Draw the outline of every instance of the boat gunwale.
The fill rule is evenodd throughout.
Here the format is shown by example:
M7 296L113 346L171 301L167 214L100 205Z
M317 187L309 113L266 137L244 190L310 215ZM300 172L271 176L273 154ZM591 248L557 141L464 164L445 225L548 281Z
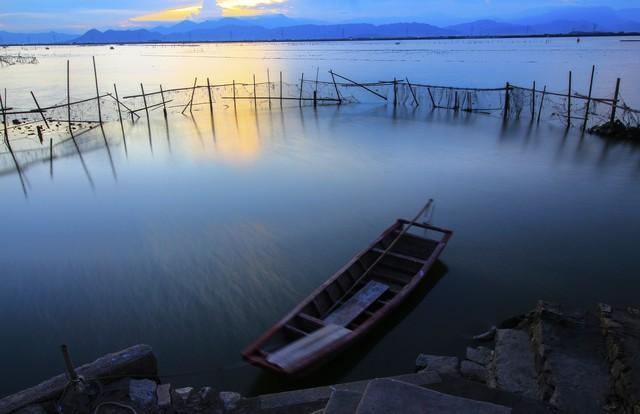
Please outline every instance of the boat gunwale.
M293 374L302 371L328 357L334 352L346 347L366 334L376 324L403 302L422 280L438 258L453 233L453 231L424 223L412 222L405 219L398 219L386 229L371 243L357 254L337 271L328 279L315 289L289 312L252 343L241 352L243 358L255 364L276 372L287 374ZM281 330L308 305L359 260L374 249L377 244L398 229L402 229L405 224L437 232L442 234L441 240L424 239L437 243L427 259L416 272L412 274L410 281L398 291L396 295L349 334L318 352L300 361L294 369L287 372L280 367L268 362L266 356L256 356L260 351L261 346Z

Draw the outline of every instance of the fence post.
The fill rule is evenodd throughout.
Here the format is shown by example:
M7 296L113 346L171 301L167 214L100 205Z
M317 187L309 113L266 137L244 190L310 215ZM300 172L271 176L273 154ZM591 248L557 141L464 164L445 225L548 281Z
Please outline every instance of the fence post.
M536 96L536 81L533 81L532 96L531 114L532 114L531 120L533 121L535 117Z
M540 122L543 108L544 100L546 93L546 85L544 85L544 86L541 97L540 104L538 112L537 123L539 123Z
M593 85L595 72L595 65L593 65L592 68L590 82L589 90L588 95L585 112L584 121L582 128L582 132L584 133L587 127L589 114L592 92Z
M233 92L233 96L234 110L237 110L236 99L236 91L235 80L232 81Z
M394 76L393 87L394 97L394 101L393 103L394 107L397 106L397 80Z
M267 69L268 91L268 99L269 109L271 109L271 92L270 85L271 87L270 78L270 73L269 69Z
M166 120L167 117L167 113L166 102L164 96L164 92L161 84L160 87L160 93L162 101L163 107L163 113Z
M299 102L300 108L302 105L303 92L304 80L304 73L303 72L301 76L300 93Z
M507 82L505 88L505 95L504 108L503 119L507 119L509 114L510 108L510 86L509 82Z
M253 74L253 89L254 101L254 105L257 109L257 107L256 82L255 74Z
M207 78L207 84L208 96L209 100L210 112L213 113L212 99L210 81L208 77ZM164 100L163 98L163 102L164 104Z
M330 69L330 74L331 74L334 86L337 96L338 101L338 105L341 105L342 102L338 87L337 83L336 82L334 73Z
M280 106L282 109L283 105L283 78L282 71L280 71L280 81L279 86L280 92L279 96Z
M100 124L102 124L101 108L100 101L100 97L98 84L97 71L95 59L95 56L92 56L94 73L97 101L99 120Z
M567 109L567 127L568 129L571 125L571 102L572 82L572 71L569 71L569 76L568 93L567 98L568 96Z

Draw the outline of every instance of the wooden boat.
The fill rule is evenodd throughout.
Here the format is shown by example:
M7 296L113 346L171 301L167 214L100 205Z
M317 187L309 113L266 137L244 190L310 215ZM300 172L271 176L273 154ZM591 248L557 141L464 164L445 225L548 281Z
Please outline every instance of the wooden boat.
M281 320L241 353L251 363L275 372L290 375L298 375L318 366L361 338L393 310L399 306L425 277L445 247L451 235L451 231L416 221L431 207L432 199L412 221L399 219L379 236L375 241L312 293Z

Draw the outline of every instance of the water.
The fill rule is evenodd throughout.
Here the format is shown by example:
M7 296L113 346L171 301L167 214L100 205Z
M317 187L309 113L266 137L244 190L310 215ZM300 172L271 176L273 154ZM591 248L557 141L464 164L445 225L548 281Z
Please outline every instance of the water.
M640 188L640 154L636 146L610 143L544 123L538 126L514 120L505 125L496 117L407 108L393 110L382 103L317 108L254 109L247 103L234 110L218 105L214 113L215 132L207 109L190 116L171 115L166 125L160 112L153 112L151 141L145 123L126 124L127 152L116 124L105 125L108 150L98 129L81 138L92 145L79 156L55 159L51 178L48 161L25 168L28 195L25 199L16 173L0 175L2 202L0 325L2 331L0 396L28 386L63 370L58 345L68 343L76 363L137 343L150 343L158 356L161 374L174 385L206 384L251 394L285 388L409 372L418 352L462 354L469 338L504 318L530 309L538 298L589 307L600 301L621 304L638 303L640 262L634 252L639 228ZM90 56L97 54L102 82L134 91L139 80L181 87L209 71L225 81L233 77L246 80L254 70L313 72L318 63L371 80L405 75L429 82L470 86L499 86L507 79L525 84L535 77L561 89L568 69L587 76L591 64L597 64L602 93L607 95L615 77L621 76L626 101L640 100L637 84L638 44L609 39L587 39L577 46L570 39L546 40L383 42L201 46L190 59L145 56L166 49L148 46L37 49L42 64L1 69L15 105L34 87L47 103L60 96L67 56L77 70L76 95L92 94ZM437 200L434 222L455 232L427 286L366 341L305 381L288 384L243 363L238 352L357 253L398 217L411 217L429 196ZM495 57L509 57L510 65L499 64Z

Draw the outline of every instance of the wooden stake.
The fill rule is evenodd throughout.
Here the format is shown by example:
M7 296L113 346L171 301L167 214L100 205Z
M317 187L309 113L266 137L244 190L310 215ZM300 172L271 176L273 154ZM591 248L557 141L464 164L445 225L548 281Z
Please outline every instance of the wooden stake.
M119 118L119 121L121 126L121 130L124 142L125 142L125 149L126 147L126 142L125 133L124 129L122 116L118 94L117 87L115 83L114 84L114 91L116 99L117 106Z
M209 102L210 110L211 114L213 114L212 98L211 91L210 81L208 77L207 79L207 86ZM164 97L163 99L163 105L164 103Z
M544 100L546 93L546 85L545 85L541 96L540 105L538 112L537 123L539 123L540 122L543 108Z
M100 98L98 82L97 74L97 70L96 65L95 58L94 56L92 57L93 63L94 75L95 81L97 101L99 120L99 121L102 126L103 120L102 122L101 109Z
M427 88L428 93L430 97L431 103L432 101L432 106L434 109L438 107L437 106L436 104L430 88Z
M585 112L584 121L582 128L582 132L586 132L585 131L587 127L590 108L594 78L595 72L595 64L594 66L593 64L591 73L589 90L588 95Z
M458 97L458 93L459 92L455 91L454 98L454 110L457 112L459 108L458 101L459 103Z
M397 81L395 77L394 78L393 84L394 100L393 102L394 108L397 104Z
M569 80L568 91L567 98L568 96L567 107L567 127L568 129L571 125L571 102L572 82L572 71L569 71Z
M536 96L536 81L533 81L532 96L532 106L531 104L532 122L535 117Z
M183 115L186 110L188 106L191 113L192 112L192 108L195 91L197 83L197 76L194 81L194 84L192 90L192 94L190 100L187 104L183 109L181 113L182 113Z
M330 71L331 74L336 76L364 89L377 96L385 100L387 100L387 98L362 84L361 84L343 76L336 73ZM334 80L334 85L335 83L335 78ZM337 89L337 84L336 87Z
M150 140L151 140L151 133L150 118L147 103L146 97L143 85L144 84L140 83L141 90L144 104L144 109L145 109L148 127Z
M506 119L508 118L510 107L510 86L509 82L507 82L505 88L505 94L504 109L503 118Z
M256 85L256 81L255 74L253 74L253 93L254 103L254 107L257 108L257 98Z
M269 109L271 109L271 88L270 77L270 73L269 69L267 69L268 91L268 99Z
M410 90L413 97L414 102L416 106L419 106L419 103L417 99L416 95L410 82L407 76L406 80Z
M162 101L163 108L163 112L165 119L166 119L168 115L166 106L166 102L164 96L164 92L161 84L160 86L160 93Z
M71 137L73 138L74 136L71 125L71 109L70 102L71 104L70 97L70 63L68 59L67 61L67 102L68 122L68 126Z
M615 121L616 111L619 98L620 85L621 79L617 78L614 96L610 121L612 127Z
M235 80L233 80L233 94L234 110L237 110L236 97L236 91Z
M317 107L317 92L318 91L314 90L313 95L313 103L314 107Z
M48 130L50 127L46 118L44 115L44 114L33 92L31 90L31 95L42 118Z
M300 97L299 102L300 108L302 105L303 90L304 82L304 73L302 73L300 87Z
M6 114L5 105L4 105L2 100L2 96L0 94L0 107L2 110L3 115L4 135L5 144L10 148L9 138L8 131ZM5 101L6 99L6 94L5 96Z
M280 105L281 109L283 105L283 78L282 71L280 71Z

